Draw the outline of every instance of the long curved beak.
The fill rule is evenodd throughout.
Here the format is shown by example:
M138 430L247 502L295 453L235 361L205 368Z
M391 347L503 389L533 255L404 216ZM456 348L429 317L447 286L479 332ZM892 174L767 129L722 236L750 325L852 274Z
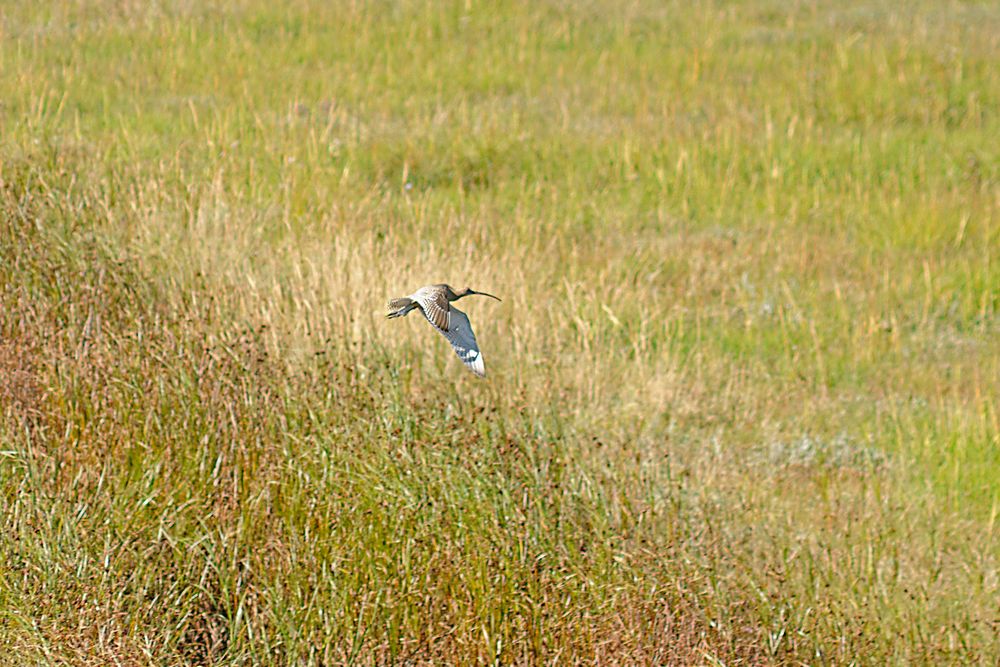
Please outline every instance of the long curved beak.
M474 294L490 297L497 300L498 301L502 301L501 299L491 294L485 293L483 292L473 291Z

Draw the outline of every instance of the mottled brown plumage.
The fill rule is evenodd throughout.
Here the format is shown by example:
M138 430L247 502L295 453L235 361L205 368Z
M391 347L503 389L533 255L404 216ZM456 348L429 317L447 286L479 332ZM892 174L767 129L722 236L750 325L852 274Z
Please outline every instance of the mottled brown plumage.
M408 297L390 299L388 303L388 318L401 317L418 308L434 328L448 340L461 360L472 372L481 377L485 377L485 365L467 316L461 311L451 306L452 302L464 297L478 294L501 300L490 294L475 291L470 288L457 292L447 284L436 284L420 288Z

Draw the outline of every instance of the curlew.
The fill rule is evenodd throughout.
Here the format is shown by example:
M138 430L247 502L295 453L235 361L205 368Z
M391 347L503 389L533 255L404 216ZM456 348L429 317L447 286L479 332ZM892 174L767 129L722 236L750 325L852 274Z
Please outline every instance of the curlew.
M415 309L419 309L432 326L450 342L457 355L468 368L479 377L485 377L485 365L469 320L466 314L450 304L466 296L475 295L487 296L500 301L499 297L467 288L459 293L446 284L437 284L422 287L407 297L391 299L388 303L388 318L402 317Z

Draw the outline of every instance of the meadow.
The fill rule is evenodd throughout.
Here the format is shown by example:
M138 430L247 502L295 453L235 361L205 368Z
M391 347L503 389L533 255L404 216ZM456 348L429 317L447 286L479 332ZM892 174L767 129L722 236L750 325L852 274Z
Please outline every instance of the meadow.
M434 2L13 0L0 2L0 663L61 665L560 664L996 664L1000 654L1000 7L995 2L834 0L707 2ZM504 300L464 299L490 375L476 379L418 315L386 321L384 302L435 281L490 292Z

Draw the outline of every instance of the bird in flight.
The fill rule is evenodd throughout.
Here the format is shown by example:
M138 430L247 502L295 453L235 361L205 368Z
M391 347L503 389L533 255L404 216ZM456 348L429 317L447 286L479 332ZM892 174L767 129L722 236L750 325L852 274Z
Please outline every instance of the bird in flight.
M422 287L407 297L395 298L388 302L388 318L395 318L404 316L414 309L419 309L432 326L448 340L461 360L473 373L480 377L485 377L485 365L469 320L465 313L452 306L450 303L469 295L483 295L501 301L498 297L468 288L458 292L446 284L436 284Z

